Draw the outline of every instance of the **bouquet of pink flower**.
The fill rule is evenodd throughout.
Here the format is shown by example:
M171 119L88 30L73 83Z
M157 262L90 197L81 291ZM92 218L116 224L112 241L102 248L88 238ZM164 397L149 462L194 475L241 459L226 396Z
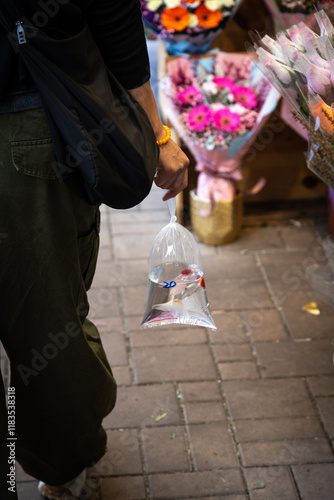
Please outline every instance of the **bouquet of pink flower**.
M231 19L236 11L242 0L140 0L143 20L146 26L165 42L166 47L169 52L174 55L179 55L185 53L206 53L213 41Z
M309 146L308 166L312 170L329 185L334 187L334 118L333 114L334 96L334 29L326 14L323 10L315 14L320 30L320 36L303 23L291 27L284 33L278 33L275 40L266 35L255 46L256 53L258 58L256 62L257 66L288 102L294 111L295 117L307 128L310 141Z
M237 193L237 181L242 180L241 163L242 158L253 141L268 114L273 111L279 99L279 95L252 62L247 55L218 52L215 56L191 59L177 58L168 63L167 67L169 88L165 89L170 101L165 107L169 119L187 145L197 161L196 169L201 172L198 179L197 196L202 199L210 199L213 207L216 201L233 199Z

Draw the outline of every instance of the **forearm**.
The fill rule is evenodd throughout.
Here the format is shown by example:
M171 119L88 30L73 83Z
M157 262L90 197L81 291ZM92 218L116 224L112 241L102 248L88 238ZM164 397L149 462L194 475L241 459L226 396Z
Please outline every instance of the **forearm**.
M144 110L148 116L149 119L156 136L157 140L164 138L166 134L163 124L160 119L159 113L153 92L149 81L144 84L138 88L130 90L129 91L133 97L134 97Z

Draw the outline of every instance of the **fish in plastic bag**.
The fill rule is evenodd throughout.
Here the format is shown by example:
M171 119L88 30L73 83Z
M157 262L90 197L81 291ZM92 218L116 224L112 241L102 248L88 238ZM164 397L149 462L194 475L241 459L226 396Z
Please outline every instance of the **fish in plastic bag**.
M207 297L199 249L194 236L185 228L176 222L175 209L175 199L168 200L171 217L170 223L165 226L158 234L154 240L151 248L150 257L149 283L146 310L141 325L145 328L173 324L180 324L206 327L215 330L217 329L212 317Z

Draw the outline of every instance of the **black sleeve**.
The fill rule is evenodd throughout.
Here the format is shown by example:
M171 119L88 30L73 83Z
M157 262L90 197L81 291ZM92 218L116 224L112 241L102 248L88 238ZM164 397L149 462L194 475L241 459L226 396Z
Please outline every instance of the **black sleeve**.
M150 76L149 62L145 37L141 16L140 4L139 0L92 0L85 10L84 15L99 46L101 52L106 64L116 77L123 85L127 89L137 88L149 80Z

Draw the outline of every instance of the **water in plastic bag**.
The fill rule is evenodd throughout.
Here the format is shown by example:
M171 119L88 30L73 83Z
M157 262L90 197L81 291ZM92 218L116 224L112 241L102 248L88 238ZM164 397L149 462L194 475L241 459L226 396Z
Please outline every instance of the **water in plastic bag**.
M168 202L172 220L158 234L153 242L150 254L150 264L147 306L141 326L145 328L173 324L195 325L213 329L217 329L212 317L207 297L200 255L198 246L192 234L181 225L176 222L175 211L175 199Z

